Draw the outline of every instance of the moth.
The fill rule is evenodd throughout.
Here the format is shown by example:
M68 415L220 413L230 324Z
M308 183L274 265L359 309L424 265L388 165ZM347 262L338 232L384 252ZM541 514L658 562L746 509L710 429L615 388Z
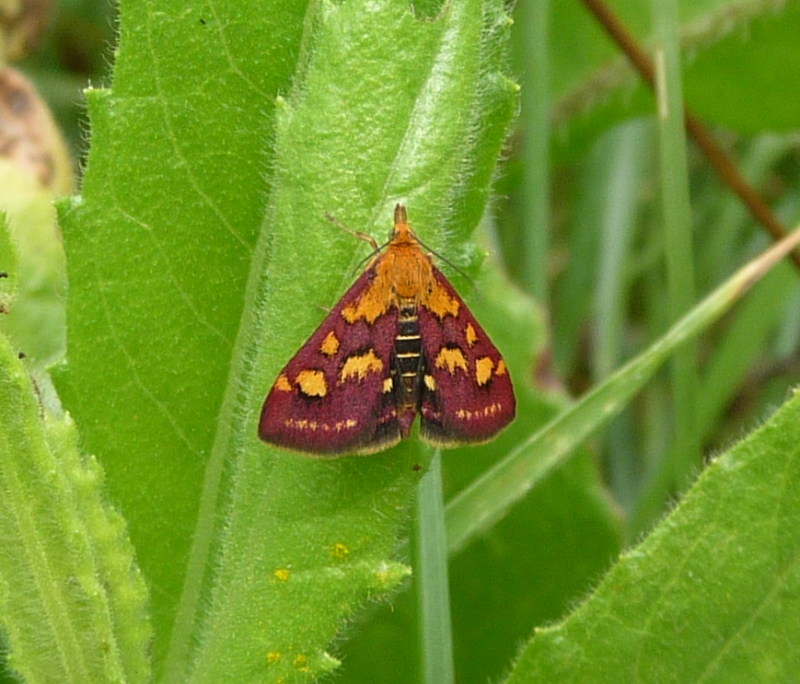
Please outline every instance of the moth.
M488 441L515 418L515 398L506 362L410 228L405 207L397 203L390 239L382 249L373 242L375 254L359 277L278 376L264 402L259 421L259 438L280 447L319 456L374 453L390 447L408 436L417 413L420 417L419 437L427 442L443 448Z

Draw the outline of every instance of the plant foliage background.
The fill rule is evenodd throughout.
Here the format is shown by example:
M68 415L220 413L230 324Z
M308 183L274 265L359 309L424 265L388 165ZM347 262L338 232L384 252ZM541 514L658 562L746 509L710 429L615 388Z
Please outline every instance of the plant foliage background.
M689 189L691 257L681 274L700 299L771 242L690 144L685 169L659 168L659 146L677 144L658 131L655 100L580 2L530 2L511 9L498 0L408 3L389 0L371 3L237 2L121 2L117 16L104 3L60 2L40 52L19 64L50 104L81 166L80 193L58 204L63 254L46 193L2 164L0 255L0 303L13 307L3 325L0 415L5 548L44 549L31 566L81 581L42 592L19 557L0 552L0 620L8 653L3 672L73 680L179 681L305 681L335 670L342 681L414 682L420 680L409 521L413 491L431 455L414 440L374 457L315 462L270 450L255 439L256 412L273 377L351 281L367 249L324 219L326 212L383 240L395 201L405 201L417 233L456 268L443 265L506 356L519 394L519 419L496 442L443 455L449 527L472 530L449 558L454 658L458 681L596 681L689 679L779 681L796 672L798 570L797 403L790 391L797 378L800 317L796 268L785 260L696 342L696 376L688 387L663 371L629 402L641 382L626 376L609 389L606 412L578 403L577 421L604 429L560 456L530 447L531 435L655 341L676 321L664 286L673 243L665 236L661 176L676 173ZM788 226L798 223L799 1L678 2L684 97ZM482 504L505 513L486 530L472 524L479 513L455 506L459 493L511 453L543 468L522 500L486 495ZM654 3L608 2L647 47L660 35ZM87 653L80 640L107 646L82 660L24 647L50 633L76 635L63 653ZM26 636L15 595L62 607L63 624L43 608ZM66 362L53 369L55 392L42 368L64 355L64 258L67 272ZM37 547L18 513L29 505L45 534ZM675 403L688 392L695 410L688 426ZM28 370L47 409L42 424ZM86 122L76 90L88 82ZM75 554L58 537L85 540ZM544 215L530 203L536 196L548 200Z

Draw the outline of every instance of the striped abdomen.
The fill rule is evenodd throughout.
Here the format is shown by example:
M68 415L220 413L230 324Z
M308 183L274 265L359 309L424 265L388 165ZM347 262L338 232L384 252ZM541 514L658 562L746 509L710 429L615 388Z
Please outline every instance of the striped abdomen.
M402 404L403 408L416 409L419 399L419 382L421 375L421 345L418 316L416 306L412 304L400 307L397 331L394 348L395 356L395 381L399 383L397 389L398 402Z

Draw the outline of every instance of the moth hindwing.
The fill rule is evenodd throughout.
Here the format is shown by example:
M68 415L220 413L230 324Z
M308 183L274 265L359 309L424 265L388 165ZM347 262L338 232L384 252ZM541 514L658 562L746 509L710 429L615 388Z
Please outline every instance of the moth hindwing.
M444 448L489 440L515 418L515 400L511 381L503 358L450 283L436 267L409 226L404 205L396 205L393 231L385 249L374 257L369 265L281 372L265 400L260 416L259 435L264 441L280 447L319 456L373 453L390 447L409 435L415 416L419 413L421 439Z

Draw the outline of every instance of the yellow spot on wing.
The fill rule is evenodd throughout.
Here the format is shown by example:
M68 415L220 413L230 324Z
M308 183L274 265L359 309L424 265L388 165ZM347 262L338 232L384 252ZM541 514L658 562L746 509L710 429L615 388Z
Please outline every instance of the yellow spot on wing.
M297 374L295 381L302 393L308 396L315 396L322 397L326 396L328 390L323 371L318 370L304 370Z
M345 307L342 311L342 315L346 322L352 324L363 318L370 326L379 317L388 311L394 304L392 296L392 282L389 276L376 275L372 282L356 301ZM379 268L385 256L381 256L375 266L376 270Z
M393 385L393 381L391 377L384 379L383 386L383 390L382 388L383 393L388 393L392 391Z
M495 369L495 374L499 376L507 374L507 368L505 364L503 359L500 359L497 364L496 371Z
M340 382L344 382L352 377L362 380L371 372L379 373L383 370L384 365L380 358L379 359L372 348L369 351L361 355L354 355L349 357L344 364L340 373Z
M431 391L435 391L437 386L434 377L426 373L423 378L424 383L427 388Z
M281 391L288 392L292 391L292 386L285 374L281 373L275 382L274 389Z
M488 356L480 358L476 362L476 372L475 370L477 385L484 385L490 380L494 366L493 361Z
M502 410L502 405L498 403L493 403L486 406L482 409L472 411L464 409L459 409L456 413L457 418L468 421L473 419L491 417Z
M467 361L460 349L455 348L442 347L436 358L435 362L436 368L446 368L451 375L455 373L457 367L467 373L468 367Z
M339 349L340 343L334 332L330 331L323 341L320 347L321 353L327 356L332 356L336 354Z
M319 430L323 432L341 432L342 430L355 428L359 422L353 419L349 419L332 423L320 423L316 421L310 421L303 419L285 418L284 423L285 427L298 430Z
M441 319L448 315L454 316L458 315L460 306L458 301L449 295L445 288L440 285L433 279L434 285L428 296L422 299L421 304L427 308Z
M476 332L474 328L471 323L467 323L465 330L465 334L468 346L472 348L478 339Z

